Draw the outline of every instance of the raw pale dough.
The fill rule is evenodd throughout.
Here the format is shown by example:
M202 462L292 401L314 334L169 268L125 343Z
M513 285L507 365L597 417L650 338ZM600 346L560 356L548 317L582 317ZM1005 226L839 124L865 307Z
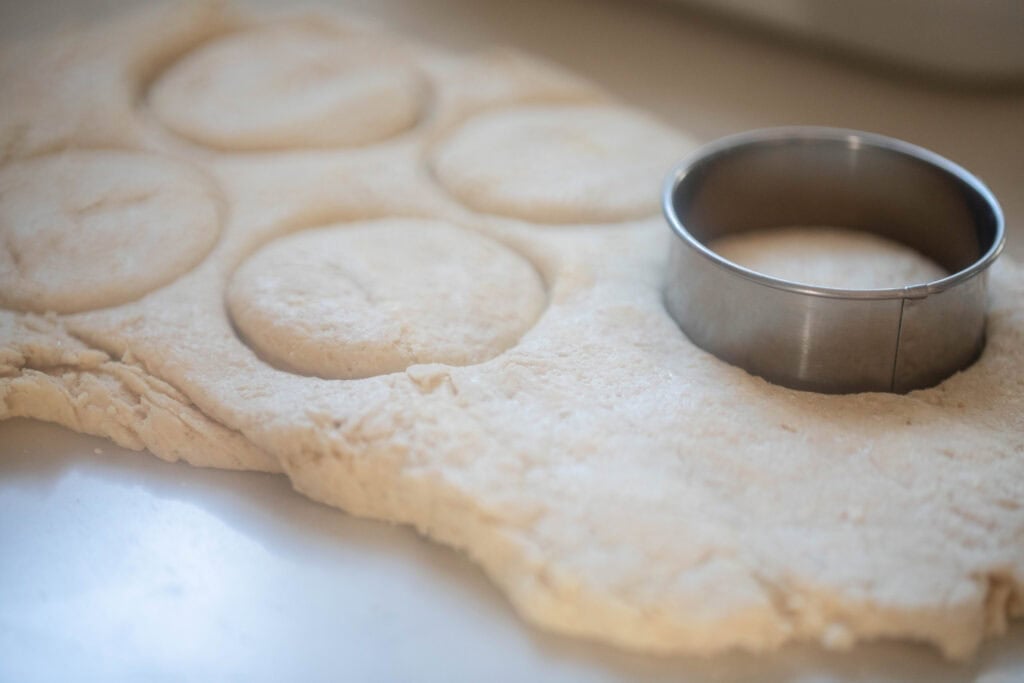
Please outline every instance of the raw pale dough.
M164 13L132 16L59 39L64 60L45 72L28 71L47 83L15 106L0 82L0 110L34 111L4 158L47 148L69 163L83 153L56 150L118 140L98 122L131 120L118 144L191 158L210 174L209 194L225 196L227 211L218 243L202 262L147 294L117 279L118 305L66 316L0 311L0 417L31 415L199 464L283 470L300 492L355 514L404 523L463 551L482 566L526 618L547 628L648 651L709 653L731 648L769 650L786 642L814 640L835 648L882 636L928 641L952 657L965 657L1024 609L1024 271L1004 257L992 274L987 347L977 363L932 389L911 393L828 396L782 389L723 363L691 345L664 311L661 290L670 235L655 209L659 175L689 147L685 139L616 106L552 70L519 58L454 57L408 43L429 83L430 116L387 144L252 155L202 149L167 131L167 112L191 106L162 79L192 70L209 48L180 46L207 38L211 24L258 32L259 21L185 12L174 22ZM294 285L305 301L334 248L375 251L328 226L398 217L450 224L450 255L478 259L452 271L476 278L500 325L467 324L454 298L467 293L463 282L424 284L440 298L436 310L411 314L426 362L445 358L441 351L463 348L469 365L429 362L362 379L339 380L336 360L303 352L301 375L262 360L235 331L228 309L242 322L248 305L298 327L337 324L305 304L286 310L258 296L261 278L295 272L283 263L292 245L324 239L323 253L300 261ZM177 50L181 59L153 76L164 117L79 88L86 62L111 92L145 91L148 73L137 64ZM307 126L306 112L283 109L273 127L248 130L245 147L313 144L278 134ZM171 251L206 195L169 204L145 230L166 229ZM364 35L327 12L267 31L281 37L266 48L300 43L310 22ZM350 126L369 112L386 119L392 113L356 98L354 118L334 117L345 139L378 140L385 133ZM531 260L546 291L546 307L531 327L539 282L517 263ZM349 297L352 258L324 293ZM30 204L59 217L61 195L43 193ZM426 232L395 248L399 271ZM88 126L67 127L72 92ZM363 304L345 311L362 324L380 312ZM98 254L62 266L93 273ZM393 285L402 288L418 276L419 263ZM39 309L52 305L23 298L17 307ZM237 144L212 135L216 149ZM429 337L444 323L448 338ZM488 236L462 240L465 229ZM270 288L286 296L290 283Z
M401 371L416 363L435 362L463 365L489 360L517 342L520 335L532 326L547 300L541 278L529 262L481 235L434 221L391 220L327 227L285 238L262 249L237 271L226 294L233 321L247 341L271 362L304 373L344 380Z
M411 128L420 116L424 82L417 69L386 41L374 40L320 22L293 23L254 28L217 38L181 59L157 80L149 94L156 116L175 132L203 144L228 149L282 149L298 147L351 146L376 142Z
M914 250L899 243L868 233L821 227L815 228L787 228L759 231L715 240L710 246L720 255L737 264L764 274L800 283L834 288L857 289L899 288L908 285L925 283L945 277L948 273L937 264Z
M661 181L669 167L690 149L687 139L634 111L612 106L550 106L536 105L485 112L465 122L435 149L432 162L436 176L453 195L472 209L542 223L602 222L641 218L657 211Z
M221 201L209 178L189 167L161 156L124 152L80 151L12 163L0 168L0 305L13 309L68 313L125 303L171 281L199 262L217 241L221 220Z

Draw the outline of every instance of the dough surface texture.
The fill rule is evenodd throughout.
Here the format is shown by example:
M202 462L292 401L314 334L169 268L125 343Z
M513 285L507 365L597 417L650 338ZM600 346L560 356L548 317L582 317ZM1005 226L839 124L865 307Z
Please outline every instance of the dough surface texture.
M265 26L236 32L208 43L182 59L160 77L149 96L156 115L172 130L201 144L228 149L286 149L291 147L352 146L375 142L401 132L415 124L420 114L423 84L420 74L397 50L389 50L387 45L316 22Z
M406 220L344 224L301 233L264 248L237 271L227 293L229 307L240 332L264 357L300 372L334 378L350 379L402 371L414 364L436 361L461 366L488 360L513 345L538 317L547 301L543 284L530 262L477 233L454 228L444 223Z
M205 4L149 9L49 39L5 47L0 74L0 416L41 418L194 465L282 472L299 492L353 514L410 525L478 562L524 618L544 628L649 652L767 651L797 640L843 649L865 639L896 638L930 642L951 658L968 657L1024 607L1024 270L1004 256L993 271L986 348L977 363L933 388L912 393L827 396L775 387L693 347L664 311L662 289L671 235L656 207L663 174L696 143L557 69L509 52L457 56L325 11L244 14ZM815 258L819 274L843 273L843 266L797 234L777 243L779 260ZM890 255L899 277L921 265ZM250 76L261 68L273 76L271 93Z
M603 222L645 217L657 210L657 194L652 192L651 179L660 177L673 162L679 146L672 143L672 133L635 111L608 107L537 105L482 113L471 119L436 149L432 163L438 178L459 200L478 211L520 218L540 223Z
M888 239L867 233L820 227L765 230L716 240L711 246L718 254L739 265L770 276L804 284L847 289L870 289L895 288L932 281L949 275L942 267L910 248Z
M18 309L67 313L124 303L173 280L199 262L210 251L220 232L221 201L206 177L187 166L158 156L137 153L84 151L37 158L0 167L0 305Z

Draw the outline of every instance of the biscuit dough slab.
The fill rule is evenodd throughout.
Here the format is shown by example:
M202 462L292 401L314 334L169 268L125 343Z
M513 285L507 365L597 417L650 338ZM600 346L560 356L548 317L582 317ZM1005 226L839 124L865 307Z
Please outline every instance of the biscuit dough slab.
M275 24L234 32L205 44L169 68L153 85L150 98L156 116L174 131L197 142L219 148L246 150L333 147L372 143L401 132L415 124L422 105L422 76L397 52L358 33L344 33L328 22Z
M654 162L630 182L651 184L650 215L590 215L570 201L549 222L527 192L513 219L463 206L437 176L432 160L467 125L490 111L572 103L618 111L602 94L555 70L514 56L452 56L405 40L428 80L426 116L403 135L357 149L295 149L239 154L205 148L164 128L143 97L127 100L109 93L141 93L211 35L292 19L185 11L154 10L61 37L63 60L47 73L47 88L30 69L0 81L0 103L5 165L32 154L116 143L195 165L227 207L218 240L205 258L174 281L120 305L60 316L0 311L0 416L35 416L201 465L285 471L298 491L358 515L405 523L464 552L486 569L524 617L547 628L648 651L710 653L730 649L769 650L789 641L815 640L835 649L883 636L928 641L951 657L966 657L1024 607L1024 272L1006 258L993 271L987 348L977 363L934 388L905 395L824 396L779 388L718 361L690 344L663 310L661 287L670 235L656 211L660 174ZM233 328L224 298L239 266L271 241L311 228L395 217L426 219L482 234L534 266L546 290L546 308L511 348L473 365L415 364L397 372L348 381L283 372L260 359ZM686 136L655 126L659 154L679 158L693 146ZM468 153L481 176L502 178L501 159ZM81 88L83 62L96 72L102 96ZM347 27L345 20L323 10L300 20ZM565 145L565 169L593 151ZM46 46L20 46L22 63ZM12 91L31 95L12 105Z
M123 152L96 151L46 155L0 167L0 305L22 310L72 312L120 304L136 298L177 278L204 258L219 237L222 203L206 177L189 167L160 156Z
M521 333L531 326L545 306L546 295L538 274L528 261L476 232L457 229L438 221L391 220L336 225L307 231L270 244L245 262L235 273L227 293L228 308L240 334L270 362L297 372L338 379L351 379L402 371L411 365L429 362L468 364L490 359L516 343Z

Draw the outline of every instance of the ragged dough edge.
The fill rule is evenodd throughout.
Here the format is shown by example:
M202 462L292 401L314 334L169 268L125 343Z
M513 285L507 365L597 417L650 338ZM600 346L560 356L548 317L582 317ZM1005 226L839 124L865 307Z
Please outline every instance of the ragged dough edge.
M353 435L322 438L298 446L298 453L282 461L298 493L360 517L408 524L424 536L463 552L490 577L524 619L552 632L608 642L634 650L662 654L692 653L711 654L737 648L754 652L774 650L790 638L792 627L778 619L767 593L736 564L727 567L733 588L740 587L751 601L714 624L695 623L668 613L654 614L640 610L618 597L591 590L573 572L560 570L528 536L529 529L508 524L481 506L479 499L463 491L439 472L408 473L393 479L386 496L368 495L375 487L373 469L396 454L394 440L384 440L377 446L359 445L357 454L350 451ZM310 434L299 430L291 436L300 442Z
M148 451L168 462L184 461L194 466L236 470L280 472L276 458L247 440L240 434L210 419L180 392L167 383L149 374L128 354L120 360L113 359L105 352L88 346L69 334L56 317L0 312L0 419L23 417L53 422L76 431L107 438L127 449Z
M298 443L263 438L258 426L246 427L248 437L289 458L284 464L300 489L310 496L364 516L412 524L430 536L466 551L508 592L521 614L553 630L587 636L645 650L711 652L738 644L739 635L726 632L706 633L691 624L688 631L677 630L677 624L688 616L677 614L675 620L640 612L625 599L592 586L580 586L580 577L555 558L548 558L528 535L530 520L506 521L485 502L461 489L457 482L436 478L444 475L404 465L402 460L424 455L424 446L414 448L409 442L414 426L373 422L372 410L366 410L356 428L353 414L345 427L336 427L329 421L290 425L280 433L292 435ZM750 622L724 620L706 625L709 631L765 623L765 632L743 635L746 649L769 649L780 642L774 634L783 633L786 640L798 638L804 631L817 638L808 605L793 608L784 602L770 608L774 591L812 599L817 610L825 614L856 613L861 620L851 623L855 639L887 635L922 638L939 643L950 655L961 656L978 642L983 627L978 604L992 605L989 622L995 627L1001 621L997 608L1020 615L1020 574L1015 578L975 577L978 598L967 601L976 608L957 611L940 605L939 612L886 612L878 605L867 605L875 612L869 621L863 606L841 597L834 600L827 593L829 586L788 583L776 577L752 577L761 590L750 595L759 605L750 611ZM843 647L851 643L846 633L834 632L823 638L829 647ZM775 623L804 618L807 623L786 636L784 627ZM444 388L444 380L424 376L422 382L436 392ZM395 468L384 480L368 473L378 467ZM724 564L743 569L751 564L727 559ZM692 643L679 644L679 637L705 638ZM228 430L211 440L228 439L234 432ZM336 479L337 493L322 486ZM54 400L65 402L74 397L58 393ZM959 628L953 635L946 631L954 620ZM120 361L135 367L127 353ZM395 502L408 499L408 509ZM180 382L183 393L193 389ZM792 609L797 617L783 616ZM410 376L423 370L410 368Z
M530 532L540 517L527 513L510 518L499 500L490 506L472 493L438 467L424 466L431 451L432 431L454 431L466 448L487 447L459 415L447 414L444 420L427 420L423 412L388 412L370 403L361 414L340 419L331 415L311 416L311 425L293 425L273 431L269 439L295 489L303 495L360 517L411 525L421 534L467 554L499 586L523 618L550 631L660 655L713 655L737 649L755 653L773 651L788 643L815 642L827 649L845 651L860 642L898 638L933 643L951 660L965 660L975 653L984 638L1005 633L1008 617L1024 616L1024 584L1010 575L967 577L952 595L930 607L910 609L874 600L855 600L825 584L794 580L785 582L764 575L751 559L713 552L692 571L714 571L709 593L691 596L693 612L706 611L706 600L715 600L714 590L724 591L727 606L710 619L693 618L687 612L644 609L598 584L592 584L572 566L564 566L532 540ZM413 373L421 391L444 393L451 390L445 366L416 366ZM389 482L386 491L380 490L380 480Z
M707 654L739 647L753 652L776 649L792 635L790 625L780 621L769 596L741 564L722 560L733 590L739 586L748 602L715 624L694 623L668 613L652 614L586 585L574 572L561 570L529 537L530 527L539 520L529 512L510 523L499 502L493 510L446 475L442 468L418 465L429 461L431 442L437 433L457 431L465 447L484 446L462 415L448 414L444 420L429 420L421 413L391 414L390 419L371 405L360 415L341 420L329 415L310 415L314 428L294 427L274 432L272 450L282 454L282 464L296 490L309 498L339 508L356 516L411 525L421 534L467 554L500 587L522 617L553 632L590 638L642 651L665 654L687 652ZM420 392L450 392L445 365L411 367L409 372ZM389 470L387 492L379 491L380 469Z
M756 652L773 650L788 642L814 642L832 650L846 650L859 642L897 638L935 644L949 660L969 659L985 638L1005 633L1009 618L1024 616L1024 564L985 567L984 561L962 566L960 577L941 586L946 592L925 604L906 604L894 595L863 594L807 576L777 577L763 573L752 558L715 556L718 588L740 594L739 604L710 620L701 622L685 612L666 613L641 608L602 585L589 585L585 576L531 541L530 530L537 518L511 519L501 505L459 487L457 471L451 479L440 469L423 468L431 452L430 429L444 430L470 458L487 459L487 437L460 423L473 418L453 412L437 418L429 411L385 410L380 403L345 419L312 416L310 425L289 425L267 435L298 492L360 516L409 524L430 537L466 552L506 593L518 611L530 621L555 632L580 636L652 653L709 655L737 648ZM1005 345L1020 336L1022 313L1013 303L1024 289L1024 271L1006 258L996 273L997 301L991 313L1001 327L998 352L1005 353ZM421 367L409 376L426 393L454 391L445 368ZM407 406L400 394L382 399ZM938 400L937 389L917 393ZM387 493L379 491L381 479L388 482Z

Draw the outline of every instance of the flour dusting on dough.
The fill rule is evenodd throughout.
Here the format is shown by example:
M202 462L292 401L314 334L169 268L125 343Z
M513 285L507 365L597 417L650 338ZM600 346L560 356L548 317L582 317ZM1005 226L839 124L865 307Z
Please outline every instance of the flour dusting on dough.
M1024 609L1024 271L1005 257L993 268L986 349L975 364L935 387L911 393L827 396L775 387L690 345L663 308L661 286L671 234L657 212L657 187L668 166L691 150L691 140L543 65L519 57L454 55L348 23L333 12L242 16L221 11L219 3L202 10L150 10L19 49L18 65L58 52L45 69L14 69L0 73L0 132L3 188L0 336L0 415L49 419L169 458L211 466L284 471L299 492L357 515L409 524L478 562L528 620L549 629L644 651L710 653L739 648L760 652L799 640L842 649L868 639L899 638L932 643L950 657L966 658ZM58 192L21 183L22 164L80 165L92 146L136 151L145 169L193 164L200 177L173 169L159 188L137 187L147 173L79 173ZM113 177L110 202L77 208L97 217L113 252L59 226L68 200ZM265 67L294 99L268 101L248 72L236 84L232 73ZM401 46L401 55L379 66L350 39L358 33L362 45ZM835 276L844 266L816 249L817 274ZM333 312L315 297L322 288L348 303ZM336 73L317 60L338 50L344 69ZM300 85L332 82L320 101ZM224 203L219 223L209 215L208 196ZM45 270L43 276L18 275L19 261ZM66 274L97 289L59 286ZM97 268L133 256L132 268ZM360 347L360 329L381 332ZM372 261L380 271L356 272Z

